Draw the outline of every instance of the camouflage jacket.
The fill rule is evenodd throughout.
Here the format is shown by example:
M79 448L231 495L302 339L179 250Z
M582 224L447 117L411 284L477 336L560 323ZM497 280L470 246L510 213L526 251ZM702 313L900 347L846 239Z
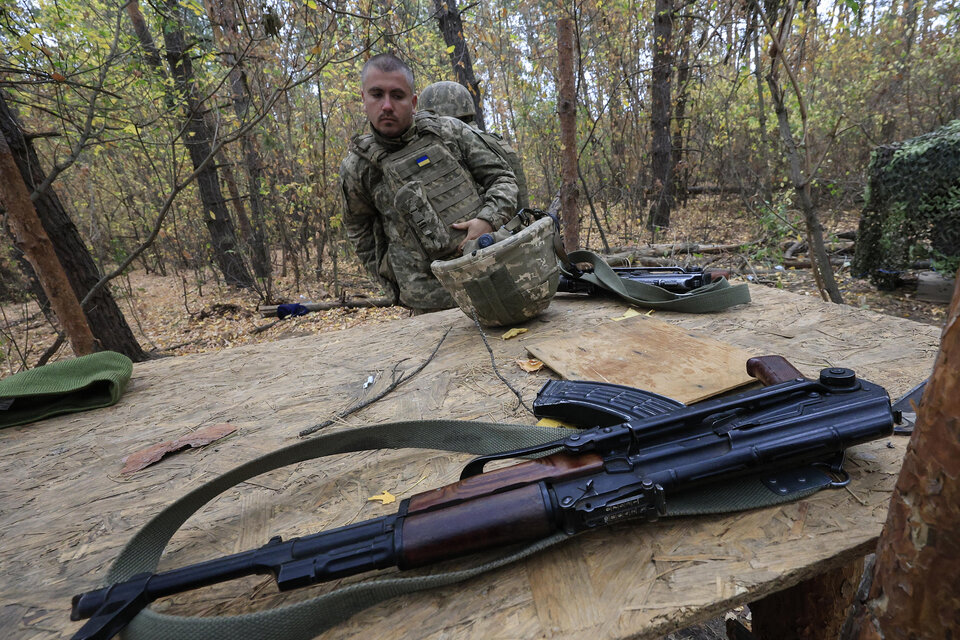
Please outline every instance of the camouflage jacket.
M524 209L530 207L529 200L529 195L525 172L519 154L499 133L483 131L473 123L468 123L476 132L490 144L491 148L507 162L514 173L517 180L518 190L517 210Z
M453 299L431 273L430 263L439 256L431 253L412 231L410 221L394 207L396 190L388 185L380 168L359 152L355 140L341 166L340 175L343 198L343 225L366 269L372 274L399 291L400 301L406 306L416 309L436 309L455 307ZM398 139L388 139L373 133L375 142L390 154L401 150L420 136L418 127L433 126L439 133L445 147L469 172L482 202L474 216L490 223L495 229L509 220L516 212L517 190L516 178L504 160L497 154L467 125L453 118L418 113L411 128Z

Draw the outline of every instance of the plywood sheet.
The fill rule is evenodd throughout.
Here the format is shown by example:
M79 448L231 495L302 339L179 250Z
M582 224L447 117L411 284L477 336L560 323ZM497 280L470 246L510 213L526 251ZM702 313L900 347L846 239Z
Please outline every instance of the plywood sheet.
M754 381L745 371L746 359L762 353L754 353L652 318L641 315L619 321L607 320L595 328L576 334L525 343L527 350L566 380L593 380L635 387L663 395L688 404L707 398Z
M473 322L456 309L381 324L136 364L129 388L115 406L0 430L0 575L14 577L0 582L0 639L68 640L81 623L69 621L70 597L100 585L112 560L149 518L200 484L251 459L297 441L298 431L329 418L377 390L362 388L369 375L411 372L430 355L448 327L451 333L428 365L391 394L337 423L330 430L425 417L521 422L534 421L492 369L490 355ZM323 640L390 638L398 640L502 640L531 639L598 640L653 639L787 587L867 553L876 546L907 439L893 438L855 447L846 460L852 483L793 503L737 514L663 519L653 523L627 523L587 533L532 558L451 587L401 596L359 613L319 636ZM161 560L161 569L170 569L262 545L274 534L288 538L393 513L398 506L366 501L385 489L400 499L457 480L467 455L406 449L351 453L287 467L257 477L224 493L185 523ZM939 328L759 286L751 286L752 303L716 314L688 315L657 312L659 320L758 353L784 355L808 377L823 367L846 366L898 396L928 376L939 344ZM528 355L523 343L582 336L624 312L620 301L559 296L540 318L528 322L525 337L508 340L487 336L499 373L530 403L551 372L525 373L514 362ZM267 607L293 604L366 576L280 593L269 577L256 576L163 599L152 608L182 615L244 614ZM237 425L237 433L213 445L173 455L135 474L120 475L124 457L150 443L176 438L201 426L226 422Z

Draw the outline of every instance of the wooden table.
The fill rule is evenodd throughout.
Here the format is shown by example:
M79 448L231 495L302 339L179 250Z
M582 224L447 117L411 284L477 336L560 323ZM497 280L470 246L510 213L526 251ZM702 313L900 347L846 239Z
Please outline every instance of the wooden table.
M123 544L156 512L197 485L238 464L295 441L298 432L382 388L394 367L411 371L428 356L447 327L453 328L432 363L397 391L348 419L342 427L430 417L531 422L513 394L493 374L488 354L475 327L458 309L377 325L135 365L131 385L117 406L0 431L0 576L0 636L32 639L69 637L81 624L68 621L71 595L96 587ZM658 636L783 589L870 552L878 536L906 441L893 438L852 449L847 466L854 480L847 489L823 491L803 501L735 515L673 519L645 525L627 524L586 534L531 559L449 589L397 598L361 613L323 636L331 638L645 638ZM406 450L366 452L292 466L261 476L223 495L189 521L174 538L160 568L170 568L263 544L275 533L288 537L393 512L395 508L366 500L386 489L400 498L455 480L465 456ZM847 366L899 396L929 374L940 341L938 328L762 287L752 287L753 304L707 316L656 313L657 318L761 354L780 353L809 376L826 366ZM626 308L615 300L557 299L522 338L504 341L492 330L490 340L500 370L529 402L550 373L525 374L513 361L526 356L523 341L566 335L604 324ZM282 595L263 577L254 577L157 603L154 608L189 615L236 613L319 594L329 584ZM119 475L125 455L220 421L238 426L237 433L206 448L182 452L130 477ZM361 388L371 374L379 377L370 389Z

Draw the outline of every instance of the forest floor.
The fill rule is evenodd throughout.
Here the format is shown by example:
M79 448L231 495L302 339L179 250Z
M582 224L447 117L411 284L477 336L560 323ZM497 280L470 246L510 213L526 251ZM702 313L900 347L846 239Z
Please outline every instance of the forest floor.
M138 268L113 282L113 292L144 350L157 357L212 351L243 344L272 341L381 322L411 315L402 307L346 309L340 308L276 322L276 318L262 318L257 310L260 300L255 292L240 290L217 283L210 272L199 278L195 272L149 274ZM660 232L655 243L743 244L747 247L718 254L677 254L677 263L731 271L731 280L748 280L806 295L819 295L809 268L783 268L783 244L801 235L790 223L791 212L763 215L738 210L735 202L703 197L674 213L671 228ZM55 331L33 303L6 303L0 306L0 378L34 365L55 338ZM846 304L938 326L943 322L947 305L919 301L912 290L880 291L866 280L853 278L847 265L835 271ZM333 284L303 277L298 283L289 268L286 275L275 276L273 300L283 302L335 300ZM350 261L346 270L341 262L340 290L348 297L381 295ZM650 234L634 219L635 228L611 229L606 234L611 246L640 247L651 242ZM825 212L822 219L828 235L857 229L857 212ZM599 250L597 233L584 230L584 241L595 250ZM64 345L53 359L72 356L68 346ZM312 267L300 271L313 273Z

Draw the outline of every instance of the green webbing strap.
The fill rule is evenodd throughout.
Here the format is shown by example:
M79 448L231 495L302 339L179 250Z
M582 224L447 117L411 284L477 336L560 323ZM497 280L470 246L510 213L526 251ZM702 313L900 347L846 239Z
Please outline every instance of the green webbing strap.
M586 272L578 276L565 271L561 262L561 269L570 277L594 284L619 295L631 303L650 308L689 313L707 313L719 311L732 306L750 302L749 290L746 284L731 286L725 277L687 293L673 293L660 287L619 277L607 263L598 255L586 250L578 250L568 253L570 263L590 263L593 268L592 272Z
M244 464L195 489L160 512L140 530L119 554L107 575L107 583L123 581L142 571L154 572L167 542L189 517L216 496L248 478L288 465L333 454L387 448L417 448L445 450L482 455L555 441L577 432L571 429L465 421L435 420L400 422L336 432L304 440ZM308 640L373 604L395 596L456 583L521 559L570 537L561 532L503 557L470 569L432 574L374 579L348 586L310 600L244 615L199 618L164 615L145 609L128 625L122 636L129 639L174 640L233 640L242 639L275 640ZM766 489L757 478L746 478L681 494L669 501L668 515L716 513L759 507L793 500L823 488L831 480L824 475L825 481L809 482L810 490L781 497Z

